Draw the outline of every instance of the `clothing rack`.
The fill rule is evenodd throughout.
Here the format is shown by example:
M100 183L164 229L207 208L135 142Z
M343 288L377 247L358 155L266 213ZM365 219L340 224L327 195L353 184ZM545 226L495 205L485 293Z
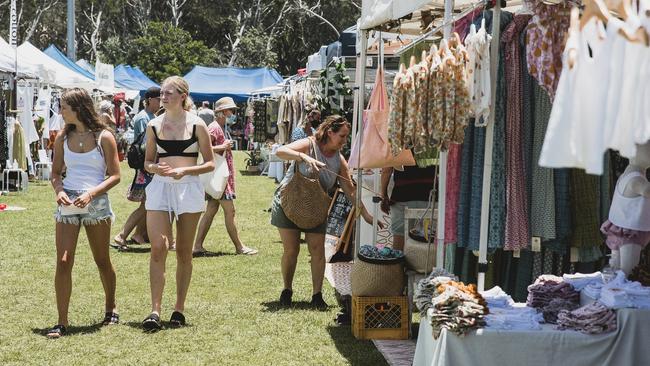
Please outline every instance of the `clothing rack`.
M431 36L441 31L443 31L449 26L453 25L457 20L461 19L470 13L478 7L482 5L486 5L489 0L482 0L472 4L467 8L461 12L458 16L450 15L452 16L448 19L445 10L445 20L439 25L420 36L408 44L404 46L395 52L395 56L399 56L416 45L425 40ZM443 37L445 38L449 38L449 34Z

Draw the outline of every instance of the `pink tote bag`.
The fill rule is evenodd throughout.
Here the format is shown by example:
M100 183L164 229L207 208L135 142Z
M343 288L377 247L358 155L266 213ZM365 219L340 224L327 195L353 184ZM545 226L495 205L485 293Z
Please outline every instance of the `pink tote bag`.
M388 140L388 130L389 108L388 97L384 81L384 73L382 67L378 68L374 87L369 102L368 109L364 110L363 117L363 125L364 127L360 161L359 160L359 133L353 142L349 162L350 168L361 168L365 169L406 166L412 166L416 164L412 154L410 150L404 150L394 157Z

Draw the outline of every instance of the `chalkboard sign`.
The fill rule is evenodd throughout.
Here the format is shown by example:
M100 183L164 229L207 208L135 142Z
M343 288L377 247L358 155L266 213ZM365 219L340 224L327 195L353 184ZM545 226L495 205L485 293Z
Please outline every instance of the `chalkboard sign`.
M336 251L340 251L343 244L347 244L351 230L351 222L353 222L354 216L354 212L353 203L349 201L349 200L341 189L338 189L335 193L330 206L328 214L326 232L326 241L330 244L336 247Z

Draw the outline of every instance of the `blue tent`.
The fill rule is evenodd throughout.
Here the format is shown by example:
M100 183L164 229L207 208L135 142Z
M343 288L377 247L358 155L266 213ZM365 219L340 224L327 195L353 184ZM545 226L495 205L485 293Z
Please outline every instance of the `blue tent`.
M76 64L71 60L61 51L52 43L48 48L42 51L47 55L68 68L80 74L93 80L95 79L94 73L91 73L80 66Z
M84 59L80 59L75 62L75 64L76 64L82 68L92 73L96 72L95 71L95 67L87 61Z
M215 68L199 66L195 66L191 71L184 76L185 80L189 83L191 96L195 102L208 101L213 102L224 96L232 97L237 102L244 102L251 96L251 92L267 87L276 85L284 80L276 70L268 68Z
M137 67L132 67L128 65L120 64L114 68L114 76L116 83L118 82L123 85L130 89L135 90L140 90L141 94L145 91L150 87L154 86L158 87L158 85L150 79Z

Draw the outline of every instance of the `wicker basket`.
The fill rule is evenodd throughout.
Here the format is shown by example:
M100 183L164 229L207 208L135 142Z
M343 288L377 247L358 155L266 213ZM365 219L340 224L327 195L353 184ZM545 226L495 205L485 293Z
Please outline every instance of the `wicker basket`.
M360 258L354 262L351 273L351 288L353 296L399 296L403 294L405 280L403 262L388 264L378 264L366 262Z
M407 268L419 273L430 273L434 267L436 258L436 243L425 243L414 240L408 237L406 237L404 249L404 253Z
M358 339L409 339L410 319L407 299L405 296L387 297L363 297L353 296L352 301L352 327L353 335Z

